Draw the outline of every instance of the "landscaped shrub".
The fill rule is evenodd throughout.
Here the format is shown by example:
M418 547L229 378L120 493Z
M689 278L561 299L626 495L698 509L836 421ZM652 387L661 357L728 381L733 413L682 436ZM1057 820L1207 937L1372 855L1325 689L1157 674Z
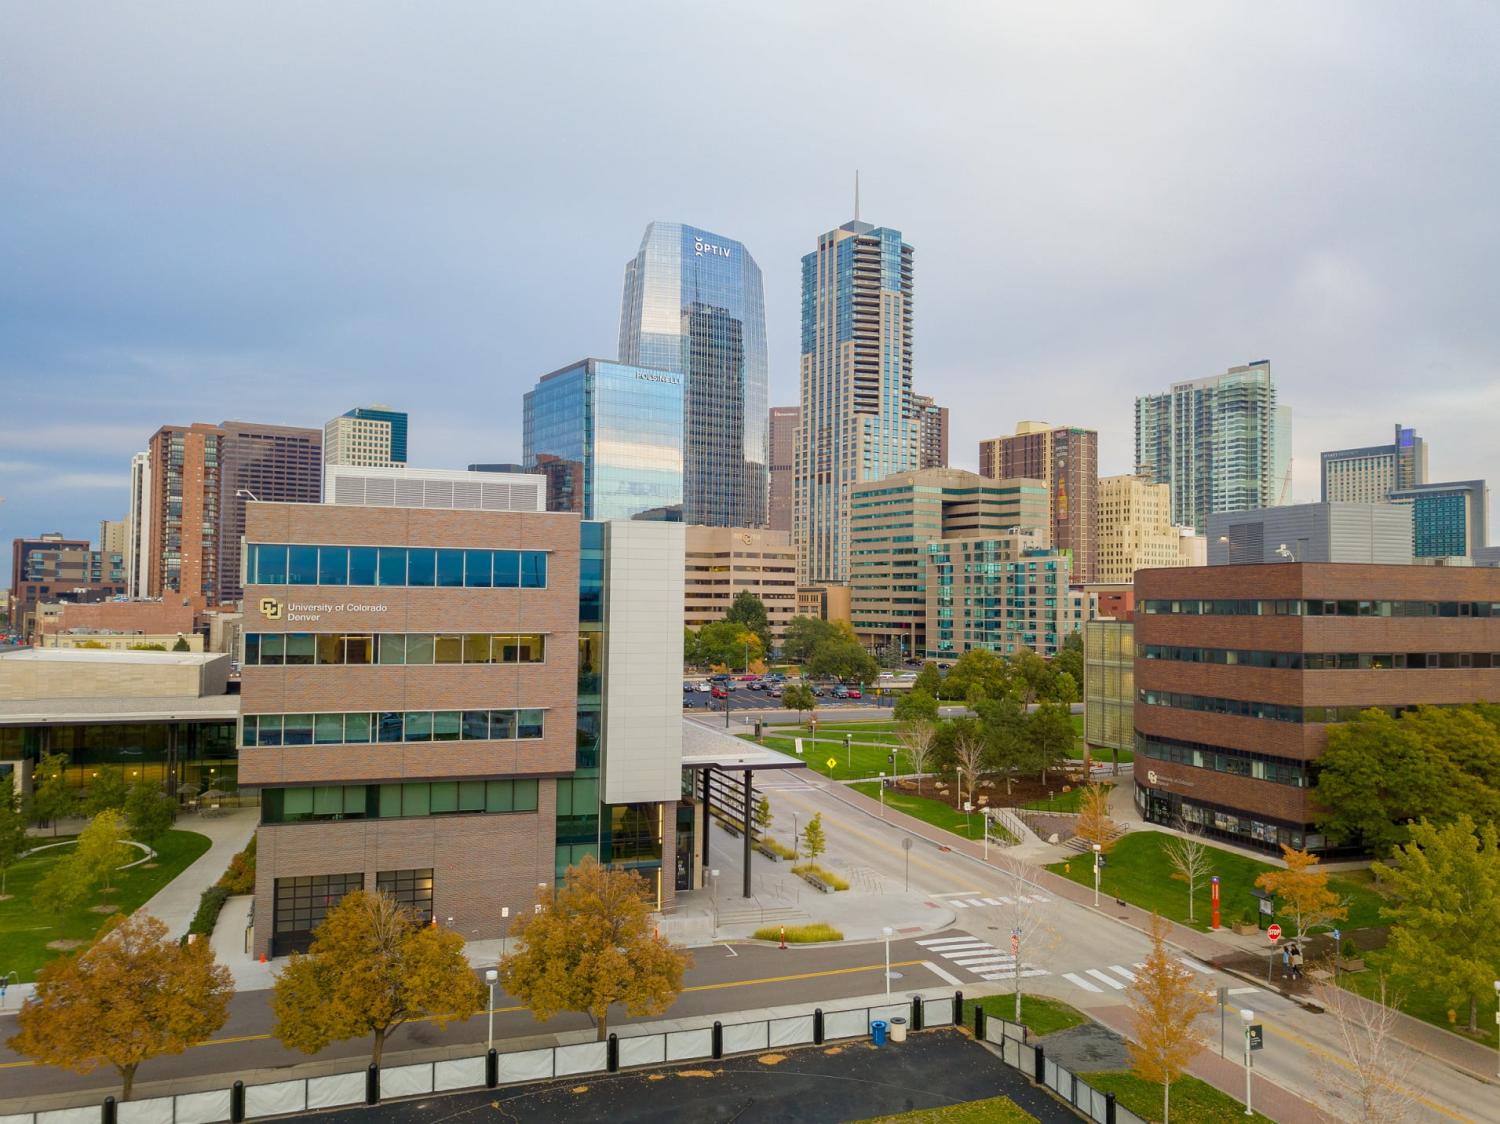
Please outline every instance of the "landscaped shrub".
M843 933L825 922L812 924L786 927L784 937L787 943L814 943L843 940ZM768 925L755 931L752 939L771 941L779 941L782 936L782 927L777 925Z
M223 886L215 885L203 891L198 908L189 926L189 934L195 934L203 939L208 939L212 934L222 907L230 894Z
M254 892L256 876L256 837L253 837L245 849L234 856L225 872L218 881L217 886L224 888L229 895L249 894Z
M849 883L845 880L827 869L813 863L805 863L792 868L793 873L811 875L839 891L845 891L849 889Z

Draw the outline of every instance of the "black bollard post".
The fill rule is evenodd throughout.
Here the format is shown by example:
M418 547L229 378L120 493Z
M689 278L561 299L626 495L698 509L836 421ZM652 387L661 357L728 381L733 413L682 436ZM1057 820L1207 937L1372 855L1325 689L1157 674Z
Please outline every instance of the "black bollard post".
M114 1096L108 1095L101 1104L101 1124L115 1124L116 1120L116 1101Z
M924 1000L919 996L912 998L911 1029L914 1031L920 1031L924 1029Z
M813 1040L815 1045L822 1045L825 1039L824 1020L824 1016L820 1007L814 1011L813 1018Z
M964 1022L963 1015L963 993L955 990L953 1002L953 1014L952 1021L955 1026L962 1026Z
M231 1088L230 1117L232 1124L242 1124L245 1119L245 1086L243 1080L236 1080Z
M492 1089L498 1087L498 1051L491 1047L486 1054L485 1077L486 1087Z
M1105 1124L1117 1124L1116 1095L1112 1092L1105 1093Z
M619 1066L619 1045L617 1033L610 1033L607 1041L606 1070L611 1073L618 1072Z
M373 1062L368 1065L366 1076L365 1103L369 1105L377 1105L380 1100L380 1087L379 1066Z
M982 1042L986 1040L987 1024L987 1015L985 1009L980 1005L976 1005L974 1012L974 1035L976 1040Z
M1033 1078L1036 1084L1045 1084L1045 1079L1044 1048L1040 1045L1035 1046L1035 1062Z
M723 1058L723 1030L721 1022L716 1021L713 1025L711 1043L712 1041L712 1057L717 1060Z

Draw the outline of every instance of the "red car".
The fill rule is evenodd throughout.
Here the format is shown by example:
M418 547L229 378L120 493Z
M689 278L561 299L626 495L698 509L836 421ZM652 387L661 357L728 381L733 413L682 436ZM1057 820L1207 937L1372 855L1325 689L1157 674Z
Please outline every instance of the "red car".
M848 687L847 697L850 699L862 699L862 691L857 687Z
M736 676L736 681L743 682L749 682L757 680L759 676L752 673Z
M711 691L711 698L716 699L728 699L728 691L723 685L714 685Z

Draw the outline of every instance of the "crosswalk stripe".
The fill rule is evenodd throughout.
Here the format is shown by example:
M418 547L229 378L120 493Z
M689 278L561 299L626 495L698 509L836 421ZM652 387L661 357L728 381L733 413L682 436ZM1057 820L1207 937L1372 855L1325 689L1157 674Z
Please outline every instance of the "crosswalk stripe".
M953 963L966 967L978 965L1004 965L1014 963L1014 958L996 954L978 955L961 959L957 957L948 957Z
M1179 962L1191 969L1197 972L1207 974L1213 974L1215 970L1187 957L1178 957Z
M1103 982L1110 987L1116 990L1123 990L1125 985L1107 974L1097 969L1090 968L1086 970L1087 974Z
M994 898L984 898L979 900L986 906L998 906L1002 904L1002 902Z
M1009 897L1001 896L996 900L1003 905L1009 905L1014 904L1012 899Z
M958 899L953 899L948 903L957 908L968 908L968 902Z
M1013 970L1009 972L997 973L978 973L981 979L992 981L1009 980L1014 979L1015 975ZM1019 975L1023 978L1032 978L1049 974L1046 970L1033 968L1023 968Z
M965 944L974 942L975 938L969 937L949 937L945 938L938 938L916 941L917 944L924 947L933 947L935 948L955 944Z
M982 907L986 904L984 900L976 898L967 899L967 904L974 907Z
M1073 973L1064 973L1063 978L1090 992L1098 993L1102 993L1102 989L1094 984Z
M1109 969L1133 984L1136 980L1135 973L1119 965L1112 965Z
M932 950L944 955L955 953L965 953L991 949L995 947L987 942L973 941L961 944L943 946Z

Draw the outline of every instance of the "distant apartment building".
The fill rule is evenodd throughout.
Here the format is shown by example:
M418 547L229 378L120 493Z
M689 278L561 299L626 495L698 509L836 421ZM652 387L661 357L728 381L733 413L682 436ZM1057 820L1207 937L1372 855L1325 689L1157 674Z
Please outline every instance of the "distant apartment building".
M949 661L972 649L983 648L1010 656L1025 647L1046 658L1057 655L1068 635L1079 630L1087 616L1088 595L1070 587L1070 555L1045 545L1046 531L1020 531L930 539L925 545L925 659Z
M130 490L128 511L126 521L126 541L125 554L127 595L135 600L150 597L151 581L152 488L149 452L143 451L133 455L130 467Z
M779 644L786 626L798 612L798 588L796 576L796 553L788 533L766 529L689 526L685 528L684 610L686 627L696 629L723 619L739 593L748 591L760 599L766 610L774 644Z
M1098 432L1077 427L1057 427L1044 422L1024 421L1018 424L1015 434L982 441L979 447L979 475L997 479L1042 479L1047 485L1050 498L1051 545L1071 553L1074 581L1096 581L1098 458Z
M36 635L39 606L44 603L69 602L90 602L123 595L126 590L125 562L122 553L96 550L89 541L66 538L59 533L48 533L32 538L16 538L12 545L10 597L11 628L24 638Z
M1426 483L1393 490L1389 498L1392 504L1410 508L1412 515L1412 554L1419 559L1455 558L1472 559L1487 547L1488 485L1483 479L1457 482Z
M571 479L566 508L588 519L622 519L648 512L681 511L683 503L684 392L681 373L588 358L544 375L523 399L523 461L529 472L556 472Z
M991 480L957 469L923 469L857 485L852 489L849 517L851 622L858 637L870 647L896 649L911 659L930 649L927 587L929 541L986 536L1023 529L1037 532L1033 545L1047 546L1049 505L1047 487L1042 480Z
M798 591L798 615L829 621L851 622L851 591L847 585L825 585L799 586Z
M128 520L101 520L98 541L98 549L102 552L110 554L119 554L123 557L126 551Z
M1165 393L1137 397L1135 404L1136 473L1171 487L1173 522L1205 530L1209 513L1250 510L1275 506L1290 501L1291 409L1279 404L1269 360L1233 367L1224 374L1176 383Z
M947 468L949 459L949 411L947 407L937 405L931 396L912 394L913 414L920 421L919 438L919 468Z
M1097 498L1097 530L1094 581L1107 584L1129 583L1137 570L1192 564L1183 550L1184 538L1180 529L1171 523L1170 487L1137 475L1125 474L1099 478Z
M240 562L245 523L245 505L248 501L318 503L322 487L322 431L313 429L228 421L216 426L199 423L184 427L168 426L157 431L149 444L150 498L145 507L150 516L148 596L184 594L201 608L236 602L241 598Z
M1321 453L1321 497L1324 502L1365 503L1385 503L1394 491L1428 483L1428 451L1425 443L1413 429L1397 424L1394 428L1394 441L1388 445L1330 451Z
M1292 505L1240 512L1210 514L1207 537L1209 565L1234 565L1291 562L1409 565L1412 561L1412 508L1388 503L1327 503Z
M408 414L383 405L354 408L325 423L323 437L323 459L325 465L340 465L382 467L401 467L407 464Z
M769 487L768 526L774 530L792 532L794 464L796 445L796 434L800 416L800 408L796 406L780 406L769 409Z

